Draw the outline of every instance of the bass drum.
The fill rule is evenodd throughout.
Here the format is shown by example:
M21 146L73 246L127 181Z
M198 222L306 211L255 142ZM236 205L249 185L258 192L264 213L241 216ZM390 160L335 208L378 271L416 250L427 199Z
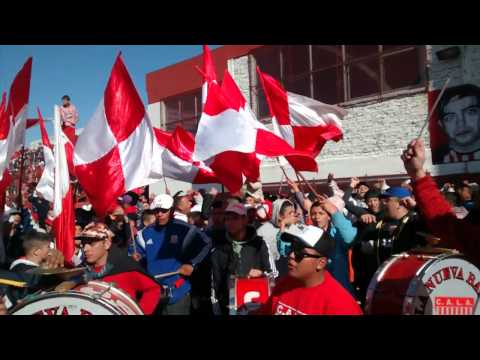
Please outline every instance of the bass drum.
M143 315L143 312L136 302L126 293L108 283L97 281L92 281L88 283L80 285L69 291L63 292L50 292L35 297L17 306L11 310L10 314L15 315Z
M368 287L365 312L374 315L471 315L479 312L478 304L480 289L480 270L465 259L462 255L446 249L434 249L428 250L422 249L393 256L388 260L377 270Z

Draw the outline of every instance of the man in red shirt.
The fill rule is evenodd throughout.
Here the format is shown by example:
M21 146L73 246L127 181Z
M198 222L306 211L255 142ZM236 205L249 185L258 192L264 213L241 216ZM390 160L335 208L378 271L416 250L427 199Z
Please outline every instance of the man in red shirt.
M281 279L274 289L272 295L265 305L259 310L258 314L267 315L362 315L362 311L354 299L330 274L326 269L328 260L326 254L331 253L335 243L328 233L317 227L311 226L298 226L298 228L289 229L282 233L281 240L292 243L292 250L289 255L288 268L288 275Z
M104 223L95 223L87 226L84 230L77 238L81 240L87 266L87 271L84 280L88 281L93 280L100 280L106 282L114 282L115 286L129 294L134 300L138 301L140 307L147 316L154 313L160 300L161 294L161 287L153 278L143 271L139 265L133 260L117 251L111 250L113 234ZM140 293L140 299L136 296Z
M413 180L412 184L414 191L415 199L425 221L432 234L440 238L440 241L434 245L447 248L455 249L463 253L475 266L480 266L480 199L478 199L475 206L466 217L462 219L458 219L453 210L452 207L441 193L432 177L428 174L424 168L425 160L425 148L422 139L416 139L411 141L401 156L406 170L409 175Z

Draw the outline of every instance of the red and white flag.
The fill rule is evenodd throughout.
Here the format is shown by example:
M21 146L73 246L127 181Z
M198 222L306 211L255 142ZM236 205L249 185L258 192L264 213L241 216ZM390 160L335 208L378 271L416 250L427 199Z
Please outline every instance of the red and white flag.
M111 206L115 204L117 198L126 192L149 184L153 152L154 134L153 127L146 113L144 106L120 55L116 60L102 99L95 113L77 140L74 152L74 163L76 175L80 184L85 191L98 217L106 214Z
M200 71L203 77L202 92L202 105L205 105L207 97L208 89L208 84L211 82L217 82L215 67L213 61L211 53L207 45L203 45L203 67Z
M31 56L26 62L22 68L17 74L12 83L10 88L9 97L6 108L6 115L9 123L4 125L4 130L0 136L0 177L2 176L14 154L23 146L25 139L25 135L29 97L32 63ZM6 142L3 138L5 129L7 130Z
M2 99L0 105L0 172L1 170L0 176L0 180L3 176L2 175L8 168L8 141L11 127L6 108L6 94L5 91L2 95Z
M2 96L2 99L0 104L0 157L6 156L6 154L1 153L1 151L7 151L8 142L8 135L10 128L10 122L6 113L6 96L5 91ZM0 214L2 214L4 210L6 190L11 183L12 179L11 175L7 166L3 171L2 175L0 178Z
M39 124L41 132L43 152L44 156L44 169L41 177L36 188L37 192L41 193L46 200L53 203L54 201L54 186L55 164L55 160L53 152L53 147L48 137L48 134L46 130L44 121L42 117L39 109L38 108Z
M287 141L290 145L296 149L310 153L313 157L317 157L325 143L329 140L338 141L342 139L343 133L341 120L347 115L346 111L338 106L325 104L313 99L286 91L278 81L269 75L261 72L257 66L257 71L264 90L272 118L272 122L275 133ZM294 164L288 159L294 168Z
M55 145L54 158L55 162L54 179L53 219L53 227L55 235L56 248L63 253L67 263L71 263L74 253L75 244L74 243L75 219L73 200L73 190L71 185L67 162L66 145L68 140L61 128L60 111L59 107L55 105L54 116L54 131Z
M193 161L192 157L195 145L195 139L193 135L182 128L178 126L172 133L155 128L156 143L154 146L154 154L152 167L156 168L161 167L161 171L158 172L169 178L195 184L201 184L218 183L215 173L202 162L197 162Z
M306 169L317 170L316 162L312 157L294 149L284 140L270 131L256 119L241 92L230 74L226 70L221 87L214 82L209 82L207 99L197 131L195 148L193 159L205 161L216 174L220 181L232 192L238 191L244 183L245 178L250 181L258 181L260 160L261 156L273 157L282 156L293 156L301 159Z

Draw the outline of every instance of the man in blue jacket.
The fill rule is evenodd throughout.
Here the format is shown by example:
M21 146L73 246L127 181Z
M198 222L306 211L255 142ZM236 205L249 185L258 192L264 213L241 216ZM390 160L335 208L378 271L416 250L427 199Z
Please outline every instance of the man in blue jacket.
M202 262L211 249L211 239L194 227L182 221L173 219L173 198L169 195L163 194L156 197L150 207L155 212L156 222L143 230L136 240L136 249L140 256L145 258L148 273L156 277L158 282L163 286L169 299L167 305L162 309L162 314L168 315L173 314L186 315L190 314L191 306L191 299L190 295L191 285L189 279L196 265ZM167 273L177 273L172 275ZM158 276L163 274L167 276Z

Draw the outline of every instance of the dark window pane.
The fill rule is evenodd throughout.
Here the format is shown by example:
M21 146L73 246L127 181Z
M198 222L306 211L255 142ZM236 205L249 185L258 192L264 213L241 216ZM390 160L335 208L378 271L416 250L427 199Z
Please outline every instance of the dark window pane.
M342 62L342 51L341 46L337 45L327 46L312 45L312 50L313 70L318 69L334 66Z
M283 47L283 51L286 79L305 73L309 71L309 55L308 46L302 45L292 45Z
M286 82L285 86L286 90L294 93L310 97L311 96L310 91L310 85L309 76L304 77L293 81Z
M195 134L197 129L198 123L196 119L194 118L190 118L192 119L184 119L183 121L183 125L184 129L194 134Z
M352 99L360 97L380 93L379 78L379 63L378 59L373 59L375 60L371 60L360 62L355 62L350 65L350 85L351 95L350 93Z
M342 67L336 67L338 68L333 68L314 73L313 77L314 85L314 97L315 99L328 104L337 104L343 102L344 91L343 80L343 74Z
M347 60L349 61L369 56L379 55L378 54L379 45L346 45L346 52Z
M174 131L178 124L178 126L183 126L182 123L182 121L178 121L174 122L170 122L166 123L165 130L168 131Z
M195 117L195 94L191 94L189 95L185 95L178 97L181 102L182 119L193 118Z
M194 95L196 98L196 102L197 106L196 111L197 109L197 120L200 119L202 111L202 89L200 88L197 92L196 91Z
M260 68L261 71L266 73L274 77L279 80L281 79L280 72L280 48L277 46L264 46L253 51L253 55L255 59L257 64Z
M385 80L384 87L385 91L411 86L418 85L421 83L421 78L419 70L420 68L418 54L416 50L405 52L398 54L384 57L384 62Z
M410 47L413 45L383 45L383 53L397 50L404 48Z
M181 118L179 110L178 98L174 98L167 101L165 101L166 113L166 124L177 122L181 120Z
M257 116L259 120L271 117L270 112L270 111L266 98L262 87L258 87L260 88L257 88L257 92L258 96L257 95L258 107L258 112Z

